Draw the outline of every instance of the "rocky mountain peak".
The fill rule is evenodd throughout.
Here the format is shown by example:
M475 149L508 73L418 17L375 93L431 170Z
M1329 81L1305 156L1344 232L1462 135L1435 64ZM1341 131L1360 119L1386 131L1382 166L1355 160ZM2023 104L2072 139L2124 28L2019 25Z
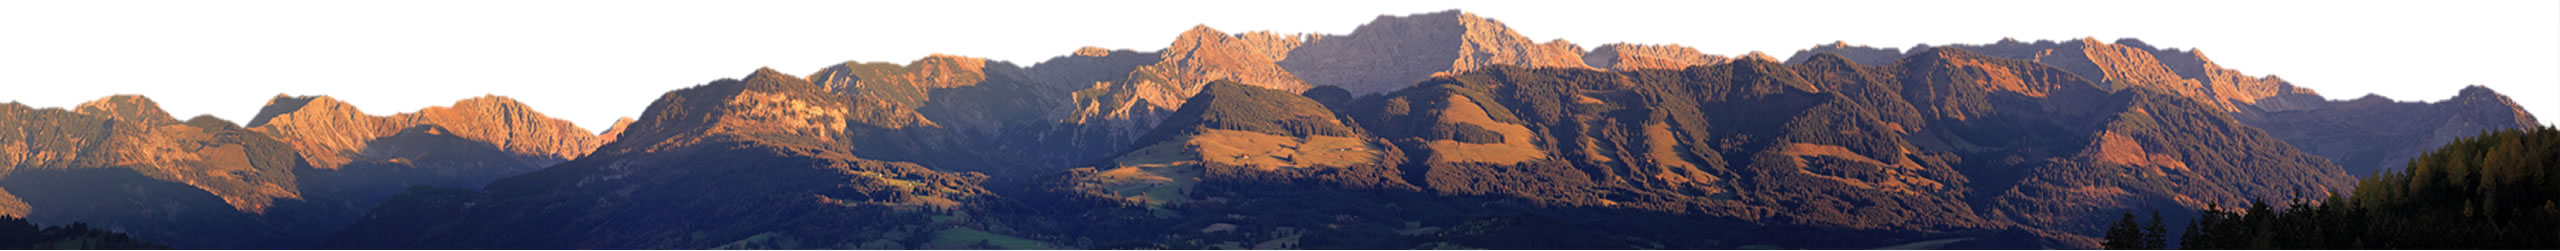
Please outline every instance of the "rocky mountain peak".
M565 120L551 118L520 102L503 96L488 95L460 100L451 105L425 108L417 112L380 116L366 114L352 105L327 96L293 96L279 95L268 103L248 126L252 130L264 132L294 147L316 168L334 169L349 163L366 159L363 154L374 140L397 134L411 127L432 125L445 128L457 136L525 157L532 163L554 163L581 156L600 144L591 133Z
M1455 10L1402 16L1383 15L1345 35L1328 35L1308 40L1279 64L1313 84L1342 86L1356 95L1387 92L1410 86L1435 74L1462 72L1492 65L1511 65L1527 67L1586 67L1580 47L1560 40L1540 44L1520 34L1498 21Z
M601 143L590 132L562 119L551 118L516 100L502 96L487 95L456 101L452 106L429 107L415 113L396 115L390 118L400 124L440 126L460 137L488 143L512 153L552 157L561 160L572 159L584 155Z
M2506 97L2485 86L2477 85L2469 85L2459 90L2454 99L2458 100L2488 98L2493 98L2501 100L2507 99Z
M1159 53L1161 60L1154 64L1140 67L1130 73L1127 82L1137 87L1137 97L1164 110L1171 110L1181 105L1187 97L1197 92L1210 81L1231 80L1244 84L1273 89L1299 91L1311 86L1280 66L1271 55L1294 45L1296 40L1284 39L1269 33L1259 33L1262 39L1256 40L1227 34L1201 24L1179 35L1169 47Z
M1591 65L1589 67L1622 71L1629 71L1643 69L1681 69L1694 66L1721 64L1733 60L1729 57L1701 53L1693 48L1676 44L1651 45L1647 44L1612 43L1599 46L1583 56L1583 61Z
M1305 42L1316 37L1306 34L1285 34L1268 31L1253 31L1237 35L1237 39L1241 40L1242 45L1249 51L1264 56L1275 62L1286 60L1290 51L1294 50Z
M2485 113L2478 116L2488 124L2493 125L2492 129L2515 128L2528 128L2541 124L2536 118L2508 97L2486 87L2478 85L2470 85L2460 90L2456 96L2444 102L2458 104L2456 110L2463 111L2481 111Z
M761 67L741 81L776 80L780 80L785 79L798 82L806 83L806 80L796 76L773 69L769 67Z
M1752 51L1744 55L1737 57L1737 61L1747 60L1751 60L1771 62L1781 62L1775 58L1775 57L1760 51Z
M177 123L175 118L161 109L157 103L146 97L139 95L115 95L83 103L76 108L79 113L98 116L148 125Z
M294 113L325 114L364 114L351 105L325 95L309 96L293 96L280 94L266 103L246 126L251 127L257 127L269 123L278 116Z

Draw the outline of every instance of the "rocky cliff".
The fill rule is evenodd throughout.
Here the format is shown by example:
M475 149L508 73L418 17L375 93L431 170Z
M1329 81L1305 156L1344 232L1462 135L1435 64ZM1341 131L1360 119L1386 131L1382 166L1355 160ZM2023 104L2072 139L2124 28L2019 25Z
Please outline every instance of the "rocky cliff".
M1437 73L1456 73L1493 65L1510 65L1530 67L1589 67L1583 61L1582 50L1579 46L1560 40L1541 43L1533 41L1495 20L1456 10L1403 16L1381 16L1348 34L1319 36L1304 43L1279 63L1311 84L1340 86L1357 95L1380 93L1401 89Z

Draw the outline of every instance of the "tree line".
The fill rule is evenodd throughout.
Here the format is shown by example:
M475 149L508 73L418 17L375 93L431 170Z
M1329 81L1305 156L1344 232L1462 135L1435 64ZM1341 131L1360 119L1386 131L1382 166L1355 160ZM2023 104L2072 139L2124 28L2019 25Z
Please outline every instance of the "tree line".
M9 216L0 216L0 249L25 250L48 249L170 249L165 245L135 239L127 235L93 227L85 223L74 223L63 226L49 226L41 227L21 218Z
M2334 194L2322 202L2294 201L2281 207L2255 201L2240 211L2205 210L2185 228L2178 242L2180 249L2560 249L2560 130L2545 127L2484 133L2476 137L2459 140L2410 161L2406 168L2393 172L2380 172L2361 179L2351 194ZM2140 227L2129 213L2105 233L2105 249L2167 249L2166 241L2158 239L2167 233L2156 214L2149 225Z

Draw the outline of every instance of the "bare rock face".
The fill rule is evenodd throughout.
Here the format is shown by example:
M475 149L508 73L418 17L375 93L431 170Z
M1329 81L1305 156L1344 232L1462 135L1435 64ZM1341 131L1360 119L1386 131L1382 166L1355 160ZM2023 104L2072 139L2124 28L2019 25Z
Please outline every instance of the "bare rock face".
M1049 113L1056 125L1041 133L1042 143L1025 143L1040 145L1076 145L1115 149L1133 139L1186 102L1211 82L1225 80L1269 89L1303 91L1312 86L1276 63L1308 40L1309 36L1281 34L1265 31L1231 35L1206 26L1197 26L1177 36L1166 49L1153 53L1099 51L1098 47L1082 50L1075 56L1057 58L1025 70L1027 76L1046 83L1041 86L1067 86L1075 89L1066 95L1070 101ZM1077 159L1096 154L1080 154L1075 157L1062 157L1054 159Z
M1315 38L1307 34L1285 34L1269 31L1253 31L1240 34L1235 37L1239 45L1244 47L1248 51L1267 58L1275 62L1287 59L1290 51L1295 50L1305 42ZM1201 29L1208 28L1201 25Z
M1073 56L1057 58L1026 70L1028 76L1053 86L1067 86L1075 89L1072 105L1056 115L1060 120L1078 124L1108 121L1151 120L1182 105L1185 100L1211 81L1230 80L1259 87L1284 90L1305 90L1311 86L1275 63L1304 42L1308 37L1261 31L1239 34L1228 34L1206 26L1197 26L1177 36L1166 49L1154 53L1114 52L1092 47L1081 49ZM1152 55L1152 60L1140 58Z
M352 157L372 139L387 135L391 131L400 129L387 125L386 119L365 114L351 105L327 96L291 97L280 95L270 102L247 126L285 141L299 151L312 166L325 169L333 169L352 161Z
M1844 41L1835 41L1834 43L1821 45L1806 49L1799 50L1784 62L1791 65L1804 63L1813 56L1826 53L1839 55L1851 62L1869 66L1878 66L1890 64L1903 57L1904 53L1897 48L1887 47L1881 48L1871 47L1864 45L1854 45L1848 44Z
M32 206L28 204L13 194L8 193L5 189L0 189L0 216L18 217L23 218L32 210Z
M1055 72L1059 69L1086 69L1090 72L1114 72L1118 77L1064 77L1062 85L1080 85L1080 95L1124 95L1135 100L1099 100L1095 102L1081 102L1069 120L1131 120L1152 113L1170 113L1171 108L1183 108L1183 101L1217 79L1229 79L1256 87L1268 87L1272 90L1306 90L1307 85L1277 63L1302 41L1306 41L1306 36L1286 36L1268 31L1257 31L1236 36L1203 26L1193 26L1156 54L1137 54L1137 56L1155 56L1155 61L1123 69L1108 66L1108 61L1114 61L1114 54L1100 49L1081 49L1073 59L1052 59L1052 64L1041 64L1033 72ZM1073 67L1060 67L1060 64L1073 64Z
M1532 41L1497 21L1468 13L1451 11L1403 16L1382 16L1346 35L1327 35L1308 41L1279 64L1313 84L1342 86L1356 95L1388 92L1410 86L1435 74L1462 72L1490 65L1511 65L1527 67L1585 67L1580 47L1561 40L1542 43Z
M327 96L290 97L279 95L249 124L250 130L269 134L293 146L316 168L335 169L348 163L368 159L363 153L374 139L393 135L411 127L433 125L444 127L456 136L487 144L520 156L538 165L561 162L584 155L602 143L595 135L564 120L549 118L521 103L504 97L486 96L458 101L451 106L431 107L418 112L381 116L368 115L355 107Z
M1733 60L1729 57L1701 53L1692 48L1675 44L1659 45L1613 43L1596 47L1582 59L1592 67L1617 71L1630 71L1644 69L1683 69L1688 67L1721 64Z
M1137 97L1152 106L1169 111L1179 107L1191 95L1197 93L1212 80L1232 80L1252 86L1289 91L1302 91L1310 86L1276 64L1275 54L1295 46L1297 40L1265 32L1258 32L1246 37L1233 36L1205 26L1197 26L1185 32L1168 48L1160 53L1162 60L1154 64L1141 67L1130 73L1126 84L1135 85L1138 90Z

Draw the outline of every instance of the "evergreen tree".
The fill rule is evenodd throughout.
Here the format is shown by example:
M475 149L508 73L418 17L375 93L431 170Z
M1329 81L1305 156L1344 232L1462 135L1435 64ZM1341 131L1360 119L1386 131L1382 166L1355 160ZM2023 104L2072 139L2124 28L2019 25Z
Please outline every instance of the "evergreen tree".
M2115 250L2120 250L2143 249L2142 239L2144 234L2135 219L2137 218L2129 212L2126 212L2119 221L2113 224L2105 234L2102 245L2104 249Z
M2183 230L2179 248L2182 249L2207 249L2212 248L2208 245L2202 243L2208 238L2203 236L2205 232L2198 223L2205 220L2201 218L2189 221L2189 223Z
M2151 220L2143 230L2140 249L2145 249L2158 250L2167 248L2165 237L2167 231L2164 226L2163 220L2158 211L2153 211Z

